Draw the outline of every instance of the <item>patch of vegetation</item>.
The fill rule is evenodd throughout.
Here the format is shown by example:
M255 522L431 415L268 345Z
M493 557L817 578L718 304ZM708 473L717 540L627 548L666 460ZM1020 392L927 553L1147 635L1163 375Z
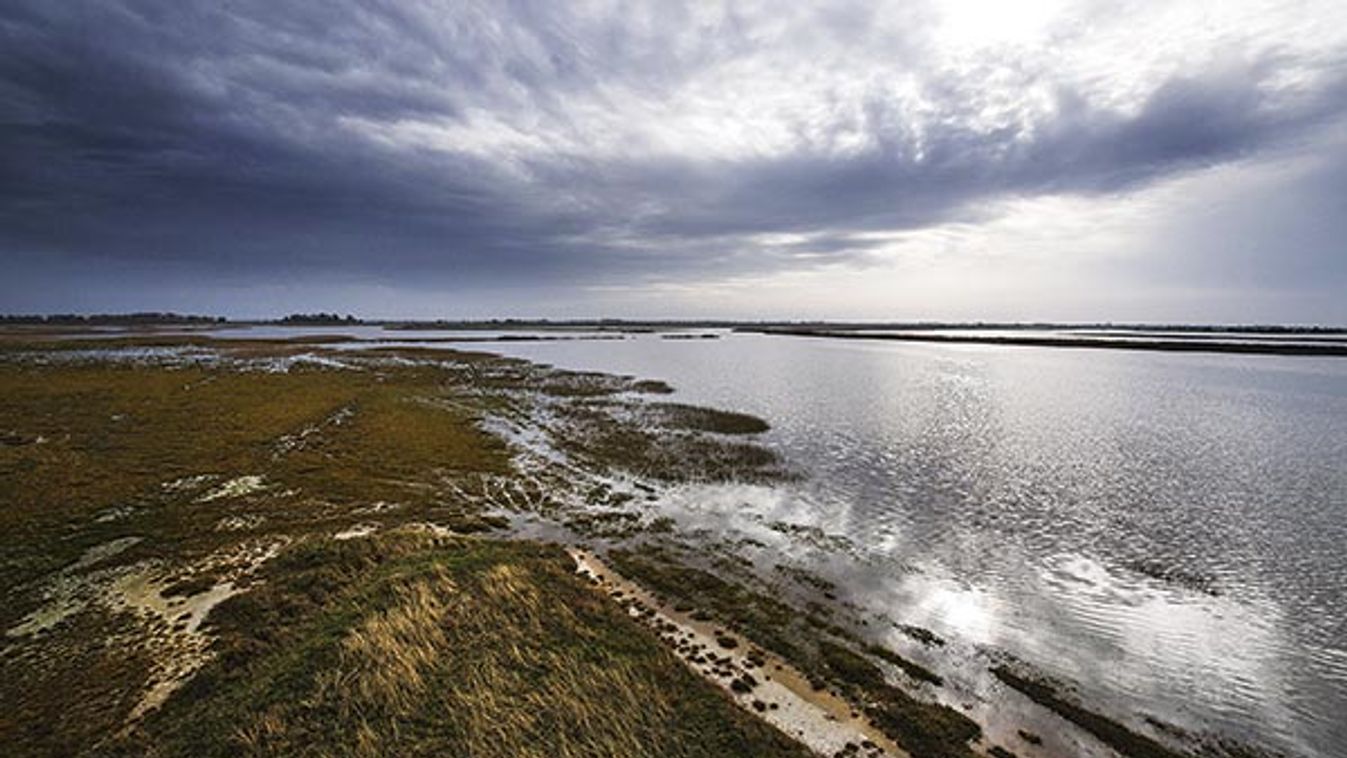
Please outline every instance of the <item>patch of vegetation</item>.
M616 571L660 595L698 609L693 617L699 620L717 619L725 624L739 629L762 646L776 651L789 659L800 656L801 652L786 634L786 630L800 623L799 614L791 607L706 571L679 564L659 549L649 548L641 551L615 550L608 557Z
M135 705L148 681L149 673L154 662L148 649L124 642L127 630L136 628L139 620L128 614L111 615L84 613L71 617L39 647L15 646L9 639L0 667L0 742L8 756L73 756L87 753L121 725L121 720Z
M659 403L646 406L644 412L653 423L670 428L710 432L731 435L757 434L768 431L770 427L768 423L762 419L752 415L690 405L671 403Z
M774 571L783 575L802 585L810 587L830 598L834 597L837 588L834 583L799 567L783 564L779 564L774 567Z
M1143 720L1151 726L1188 746L1201 758L1288 758L1284 753L1246 744L1224 736L1207 733L1195 733L1173 724L1163 721L1147 714Z
M1003 665L991 669L992 674L1008 686L1020 692L1033 701L1072 722L1122 754L1134 758L1181 758L1184 754L1171 749L1144 735L1138 734L1116 721L1086 709L1062 697L1051 683L1041 679L1021 676Z
M897 667L914 679L927 682L937 686L943 685L943 678L926 668L884 647L876 645L870 645L865 648L866 652L890 663Z
M1156 559L1141 559L1128 562L1126 568L1156 580L1212 596L1219 596L1220 593L1212 577L1189 572L1171 564Z
M291 550L268 566L263 585L222 605L211 618L221 654L194 681L107 752L138 755L337 754L519 756L649 755L664 756L807 755L800 746L743 712L676 660L657 640L575 576L568 557L560 549L536 544L435 538L424 534L398 534L342 543L312 542Z
M845 551L852 547L852 543L844 536L828 533L818 526L792 523L781 521L776 521L765 525L770 529L779 533L789 535L810 545L821 549Z
M537 391L549 396L565 398L589 398L613 395L633 388L634 382L626 378L595 372L579 372L555 370L536 377Z
M777 455L767 447L747 442L735 441L693 430L673 431L649 426L643 422L645 410L621 402L572 403L558 410L562 422L553 434L554 444L566 453L599 471L628 474L647 479L666 482L711 481L769 482L791 478Z
M635 392L650 394L673 394L674 388L667 383L660 380L639 380L631 384L631 390Z
M566 526L578 534L608 537L630 535L640 530L641 514L629 511L608 510L606 511L592 511L576 513L564 522Z
M906 635L915 640L929 647L933 646L940 647L945 646L945 641L933 632L925 628L912 625L899 625L898 629Z

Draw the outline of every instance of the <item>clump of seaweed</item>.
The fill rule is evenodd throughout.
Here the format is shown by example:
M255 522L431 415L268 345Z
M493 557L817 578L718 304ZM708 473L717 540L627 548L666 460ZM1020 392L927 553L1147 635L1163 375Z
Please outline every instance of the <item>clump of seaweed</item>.
M552 430L553 444L572 458L599 472L631 475L644 479L663 482L712 481L768 482L785 480L791 477L774 451L756 443L727 439L722 435L694 429L671 430L649 425L642 421L646 412L643 407L604 400L600 402L570 403L554 409L558 422ZM728 428L748 422L716 421Z
M1220 592L1213 577L1191 572L1163 561L1152 559L1139 559L1127 563L1126 568L1156 580L1212 596L1219 596Z

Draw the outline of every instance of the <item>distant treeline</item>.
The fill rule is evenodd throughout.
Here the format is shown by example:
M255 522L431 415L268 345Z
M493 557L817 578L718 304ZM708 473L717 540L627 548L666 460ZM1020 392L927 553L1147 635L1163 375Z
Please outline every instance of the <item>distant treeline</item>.
M124 314L59 314L37 315L0 315L0 324L75 326L125 325L200 324L215 324L227 322L224 317L179 314L168 312L139 312Z
M398 321L394 320L381 322L386 328L406 330L462 330L485 329L558 329L564 330L589 329L601 331L607 329L629 331L648 331L658 328L681 327L734 327L736 322L706 321L679 321L661 320L647 321L612 319L566 319L560 320L520 318L504 318L500 319L455 320L440 319L427 321L419 320Z
M343 325L362 324L362 320L350 314L342 315L331 313L318 312L308 314L302 313L290 314L280 319L275 323L290 325Z
M330 326L374 325L403 330L451 330L532 329L616 331L632 332L674 329L732 329L748 331L811 330L847 331L878 330L917 332L935 330L1131 332L1214 334L1223 333L1266 335L1345 335L1347 328L1339 326L1244 324L1187 324L1020 322L859 322L804 320L762 320L672 319L632 320L611 318L558 320L530 318L408 320L389 319L365 320L352 315L325 312L295 313L276 319L230 321L224 317L180 314L169 312L139 312L123 314L0 315L0 325L113 326L246 324L273 324L297 326Z

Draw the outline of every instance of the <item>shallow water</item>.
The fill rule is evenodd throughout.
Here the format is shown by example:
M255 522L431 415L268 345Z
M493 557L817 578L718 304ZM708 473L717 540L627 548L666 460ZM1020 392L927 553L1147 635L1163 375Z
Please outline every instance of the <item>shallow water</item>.
M600 370L667 380L678 389L678 399L760 414L774 425L765 440L810 476L804 484L765 496L749 487L727 506L761 518L814 524L852 540L861 558L839 568L864 606L970 644L1002 648L1071 681L1118 713L1141 713L1307 755L1342 755L1347 747L1347 549L1347 359L1150 353L968 345L929 345L728 334L717 340L667 340L640 334L619 342L520 343L491 348L568 368Z
M1347 477L1347 359L902 343L722 333L720 340L669 340L646 334L610 341L492 343L482 348L574 369L595 370L666 380L678 389L674 399L755 413L774 425L763 438L808 477L799 486L681 488L667 495L663 505L723 531L752 534L776 522L810 525L847 539L794 554L817 572L839 579L862 607L898 622L929 627L964 650L1005 650L1079 686L1083 696L1117 715L1151 714L1186 728L1212 731L1299 755L1336 756L1347 750Z

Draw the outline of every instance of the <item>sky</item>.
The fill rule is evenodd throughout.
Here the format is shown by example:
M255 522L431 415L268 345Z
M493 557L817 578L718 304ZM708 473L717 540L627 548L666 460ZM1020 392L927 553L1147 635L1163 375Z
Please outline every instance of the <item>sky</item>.
M1347 324L1347 4L1339 0L1106 1L1086 0L705 3L526 0L218 0L7 0L0 8L0 313L162 310L257 318L318 309L378 318L594 317L780 319L1130 321Z

